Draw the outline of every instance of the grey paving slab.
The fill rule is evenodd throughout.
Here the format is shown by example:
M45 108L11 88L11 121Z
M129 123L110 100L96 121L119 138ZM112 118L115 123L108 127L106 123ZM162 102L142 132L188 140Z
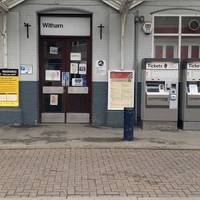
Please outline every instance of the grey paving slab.
M180 130L174 131L144 130L140 129L139 128L135 129L135 140L130 142L123 141L123 130L118 128L100 127L93 127L89 125L41 125L36 127L22 127L4 126L0 126L0 149L40 148L129 148L166 149L200 149L200 131L184 131Z
M137 197L115 197L117 196L113 197L105 196L103 197L70 197L66 199L69 200L137 200Z
M99 197L103 199L110 198L128 199L134 197L138 198L143 197L155 199L158 197L163 198L179 197L181 199L188 197L192 199L200 196L200 150L171 150L111 149L64 149L42 149L8 150L0 150L0 198L25 198L48 197L75 198L90 197L94 198Z
M200 200L200 196L198 197L178 197L172 198L168 197L158 198L160 197L150 198L137 198L137 200Z

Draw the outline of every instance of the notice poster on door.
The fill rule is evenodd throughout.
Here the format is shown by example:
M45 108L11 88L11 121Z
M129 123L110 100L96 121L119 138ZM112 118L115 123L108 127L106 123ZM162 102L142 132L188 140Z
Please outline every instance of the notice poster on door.
M58 55L59 51L58 53L58 47L50 47L49 52L51 55Z
M109 71L108 94L108 109L111 110L124 110L125 107L134 107L134 71L118 71L114 70L116 71Z
M60 72L60 70L46 70L45 73L45 80L48 81L60 81L61 77Z
M73 74L78 74L78 63L70 63L70 73Z
M83 86L83 78L72 78L72 86L79 86L77 87Z
M70 53L70 60L73 61L81 61L81 53Z
M50 105L55 106L59 105L58 104L58 95L50 95Z
M84 75L88 74L87 73L87 62L83 62L79 64L79 74Z
M3 107L18 107L19 105L19 82L18 69L0 69L0 106Z

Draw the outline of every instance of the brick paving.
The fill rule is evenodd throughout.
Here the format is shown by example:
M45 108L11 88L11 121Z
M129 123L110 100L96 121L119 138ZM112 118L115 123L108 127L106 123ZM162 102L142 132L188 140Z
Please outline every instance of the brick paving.
M200 151L162 150L147 150L125 149L35 149L29 150L0 150L0 197L54 197L83 196L122 196L151 197L200 197Z

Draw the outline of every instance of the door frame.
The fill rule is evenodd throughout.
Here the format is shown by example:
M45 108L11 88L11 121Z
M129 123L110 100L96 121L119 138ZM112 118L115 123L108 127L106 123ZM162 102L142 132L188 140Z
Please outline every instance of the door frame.
M89 76L89 81L90 83L88 87L89 91L90 91L89 96L89 105L90 113L89 111L90 117L90 124L92 121L92 92L93 94L92 87L92 76L93 72L92 61L93 56L92 53L93 49L92 48L92 14L43 14L39 13L38 16L38 52L39 64L38 62L39 70L39 86L38 90L39 104L39 123L42 123L41 112L42 114L42 100L41 96L42 92L42 85L41 81L43 77L42 76L41 70L42 70L40 66L42 62L43 53L42 52L42 42L40 42L46 38L53 39L66 39L70 40L79 39L84 39L88 40L89 47L88 62L89 67L90 65ZM54 16L61 17L81 17L85 18L86 17L90 18L90 36L48 36L44 36L40 35L40 18L43 16L49 16L56 17ZM66 122L66 118L65 116L65 120Z

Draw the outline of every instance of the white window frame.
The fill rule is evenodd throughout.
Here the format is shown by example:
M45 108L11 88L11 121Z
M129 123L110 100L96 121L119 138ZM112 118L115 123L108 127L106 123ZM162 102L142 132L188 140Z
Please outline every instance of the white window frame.
M189 14L185 15L175 14L155 14L157 15L153 15L152 20L152 52L152 58L156 57L155 56L155 36L168 37L173 36L177 37L178 41L178 57L180 60L181 56L181 52L182 40L182 36L185 37L200 37L200 33L198 34L188 34L182 33L182 18L185 17L200 17L200 15L198 14ZM157 34L154 32L155 18L156 17L177 17L179 18L178 33L174 33L170 34L171 33L166 33L162 34L162 33ZM189 48L191 48L190 46Z

